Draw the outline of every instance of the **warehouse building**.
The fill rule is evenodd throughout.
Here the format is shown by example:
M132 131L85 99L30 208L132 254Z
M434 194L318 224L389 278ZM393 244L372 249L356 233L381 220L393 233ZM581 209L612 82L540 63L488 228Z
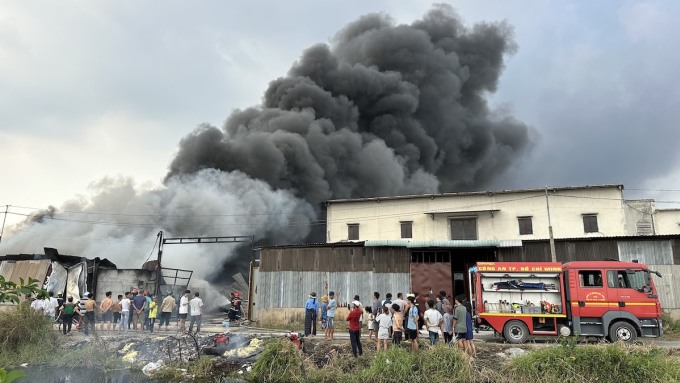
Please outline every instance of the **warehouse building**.
M320 296L333 289L344 305L357 293L365 303L371 302L371 292L392 293L414 291L425 293L445 290L451 295L469 292L468 269L478 261L551 261L550 229L552 225L556 261L619 259L644 262L668 277L656 280L663 308L674 310L680 309L680 293L677 298L673 291L680 291L674 282L680 274L680 209L656 209L654 200L624 200L622 184L574 187L387 197L327 201L327 243L323 244L266 247L259 251L259 264L253 271L251 287L252 314L256 319L275 322L301 320L302 307L309 292L314 291Z

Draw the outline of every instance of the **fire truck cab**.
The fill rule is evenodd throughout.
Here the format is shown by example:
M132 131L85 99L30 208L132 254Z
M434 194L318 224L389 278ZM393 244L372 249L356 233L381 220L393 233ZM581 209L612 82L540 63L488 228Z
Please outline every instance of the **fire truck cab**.
M634 342L638 337L658 337L662 335L661 309L656 288L651 274L661 276L658 272L650 271L646 265L632 262L604 261L589 261L585 262L555 263L521 262L480 262L473 268L474 296L479 323L487 324L511 343L523 343L530 335L561 336L575 335L591 337L605 337L612 341Z

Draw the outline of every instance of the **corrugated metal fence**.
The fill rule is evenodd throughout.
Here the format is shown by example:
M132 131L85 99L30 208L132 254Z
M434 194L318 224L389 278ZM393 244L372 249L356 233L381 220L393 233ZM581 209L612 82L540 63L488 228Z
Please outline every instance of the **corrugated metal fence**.
M309 271L303 272L291 271L265 272L260 269L258 273L258 281L257 292L259 308L303 308L310 292L316 292L319 299L331 290L335 292L338 304L342 306L353 299L354 295L359 295L364 304L370 303L372 299L372 293L377 290L383 295L387 292L392 292L395 298L398 292L409 292L410 273L345 272L319 272Z

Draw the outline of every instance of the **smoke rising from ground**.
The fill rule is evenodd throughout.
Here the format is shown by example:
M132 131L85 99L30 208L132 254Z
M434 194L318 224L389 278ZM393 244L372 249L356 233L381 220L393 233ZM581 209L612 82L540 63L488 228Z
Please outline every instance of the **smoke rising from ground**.
M128 178L107 178L91 185L90 196L66 202L59 211L39 214L26 220L23 227L3 242L3 252L8 254L27 253L42 253L42 247L54 247L61 253L92 258L97 257L109 259L121 268L139 268L147 258L156 259L156 251L152 252L153 242L159 230L163 230L166 237L197 236L253 235L257 238L268 238L271 243L299 242L309 234L310 226L316 214L308 203L291 195L288 191L274 190L262 181L255 180L238 171L228 173L207 169L196 173L168 179L165 186L157 189L143 190ZM208 245L166 245L163 258L163 266L194 270L197 276L208 277L221 270L222 263L240 249L234 244L212 244ZM245 253L250 252L250 244L246 244Z
M261 105L231 113L222 129L203 124L182 140L162 188L143 190L128 179L108 178L94 184L90 196L65 203L60 209L42 212L2 244L6 253L40 253L43 247L54 247L64 254L108 258L121 267L139 267L147 257L157 232L162 229L167 236L204 236L251 235L270 244L303 242L321 215L314 209L327 199L457 191L484 187L532 146L532 130L511 116L488 107L487 96L496 89L504 64L504 57L515 50L510 27L504 23L481 23L468 28L449 6L437 6L412 25L397 25L384 14L367 15L343 28L328 44L318 44L307 49L286 76L271 82ZM235 249L213 244L209 246L176 246L164 252L164 266L193 269L204 278L223 270L216 267L219 263L241 267L247 258L232 259Z
M515 49L510 27L503 23L488 23L466 28L449 6L438 6L412 25L397 25L386 15L376 14L365 16L347 26L337 34L330 45L321 44L308 48L286 76L271 82L260 106L234 112L227 120L222 130L209 126L201 126L181 142L179 152L172 162L170 175L191 173L204 168L242 171L277 188L286 189L314 204L329 199L452 191L482 187L503 171L531 145L530 129L510 116L497 114L487 106L486 96L495 90L503 67L503 58Z

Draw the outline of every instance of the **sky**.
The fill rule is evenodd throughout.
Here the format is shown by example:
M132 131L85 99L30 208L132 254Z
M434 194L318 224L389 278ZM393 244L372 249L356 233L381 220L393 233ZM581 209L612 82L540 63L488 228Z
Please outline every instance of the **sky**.
M219 128L234 110L260 104L270 81L285 75L304 50L317 43L329 43L342 27L368 13L388 13L396 23L409 24L423 16L434 4L426 1L255 1L238 3L219 1L104 1L7 1L0 2L0 208L10 205L6 227L17 223L36 210L89 198L104 183L124 179L140 190L155 189L162 183L182 139L203 122ZM671 208L680 208L680 135L676 115L680 99L680 4L676 1L482 1L449 1L465 23L506 21L514 29L515 52L508 56L496 92L487 94L490 106L528 125L532 132L532 147L504 173L489 181L486 190L620 183L626 186L625 198L655 198Z

